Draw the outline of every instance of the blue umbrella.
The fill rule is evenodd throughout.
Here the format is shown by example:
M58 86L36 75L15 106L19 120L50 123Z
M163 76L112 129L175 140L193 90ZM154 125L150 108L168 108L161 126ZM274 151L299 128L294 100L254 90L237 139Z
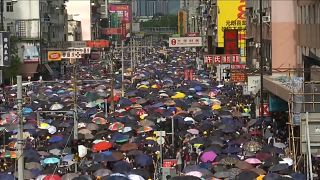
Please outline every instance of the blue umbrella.
M53 143L59 142L63 140L63 137L61 136L54 136L50 138L48 142Z
M147 155L143 154L141 155L136 156L134 160L135 160L135 163L141 166L148 166L153 164L153 161L151 157Z
M27 115L33 112L34 111L30 108L27 107L23 108L22 113L23 115Z
M223 149L223 153L228 154L238 153L242 151L242 149L240 147L236 146L229 146L225 149Z
M65 90L59 90L58 89L57 94L64 94L65 92Z
M119 173L125 173L125 174L131 171L132 167L131 166L128 162L124 161L119 161L117 162L113 165L112 172Z
M119 143L128 141L129 137L128 136L121 133L116 133L112 136L111 141L111 142L115 142Z
M52 157L44 159L43 163L46 164L55 164L60 162L60 160L59 159L54 157Z
M1 173L0 175L0 179L3 180L15 180L15 176L14 178L13 174L11 174Z
M119 101L120 102L118 102L121 107L131 106L132 104L132 103L129 99L121 97Z

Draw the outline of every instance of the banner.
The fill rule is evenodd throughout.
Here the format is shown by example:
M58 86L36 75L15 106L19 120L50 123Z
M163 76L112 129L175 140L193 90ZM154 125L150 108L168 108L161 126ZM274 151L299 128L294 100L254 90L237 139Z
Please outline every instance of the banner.
M10 36L9 32L0 32L0 66L10 66Z
M48 51L47 55L48 53L48 61L61 61L62 57L62 52L60 51Z
M187 12L184 10L180 10L178 13L178 33L180 36L184 36L187 32Z
M122 29L120 28L106 28L102 29L102 34L109 35L121 35L122 33Z
M109 47L109 41L105 40L95 40L91 41L87 41L87 47L94 48L102 48Z
M22 46L23 54L23 62L39 62L40 58L39 55L39 51L38 46L37 46L33 44L26 44Z

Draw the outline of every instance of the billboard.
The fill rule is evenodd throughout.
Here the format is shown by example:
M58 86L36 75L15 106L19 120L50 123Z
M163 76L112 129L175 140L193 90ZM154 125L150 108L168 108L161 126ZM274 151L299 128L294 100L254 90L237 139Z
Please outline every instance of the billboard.
M245 17L246 7L245 0L218 0L218 5L220 13L218 13L218 47L223 47L224 45L224 30L227 29L237 29L239 32L240 41L239 45L240 47L240 44L245 43L246 22L246 15Z
M225 29L224 32L224 54L237 54L239 53L238 42L238 30L236 29Z
M180 36L184 36L187 32L187 12L184 10L180 10L178 13L178 34L180 34Z
M246 0L217 0L217 4L219 9L218 18L218 27L217 31L218 39L218 47L224 47L224 30L229 29L234 29L238 30L238 38L239 36L238 46L240 49L240 53L241 63L246 63L246 38L245 40L246 34Z
M10 66L10 36L9 32L0 32L0 66Z
M23 54L23 62L27 63L28 62L39 62L40 59L39 54L39 50L38 46L31 43L27 43L22 46Z
M62 52L60 51L48 51L48 61L52 61L50 62L57 61L61 61L62 57Z
M202 45L202 38L200 37L176 37L174 38L169 38L169 47L201 47Z
M109 41L105 40L95 40L91 41L87 41L86 44L87 42L87 47L94 48L102 48L109 47Z
M118 15L121 19L121 21L122 21L126 23L130 23L131 21L131 10L129 5L125 4L108 4L108 11L111 13L117 13Z

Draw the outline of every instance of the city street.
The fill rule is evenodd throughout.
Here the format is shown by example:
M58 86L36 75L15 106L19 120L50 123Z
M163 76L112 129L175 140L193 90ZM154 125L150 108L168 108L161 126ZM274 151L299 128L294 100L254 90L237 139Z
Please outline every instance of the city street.
M115 78L114 89L114 96L107 96L111 91L110 80L87 80L83 77L106 77L104 67L94 63L85 67L77 66L77 78L82 80L77 81L73 80L52 82L32 82L24 86L24 102L22 111L23 121L23 137L24 179L58 180L77 179L100 179L115 180L129 179L133 180L154 179L241 179L245 180L254 179L276 179L283 175L304 179L304 175L292 171L293 160L286 151L287 144L280 142L281 134L270 118L258 119L251 118L252 112L253 97L242 94L242 87L231 83L220 83L209 78L209 73L204 70L196 70L195 65L196 54L184 48L168 48L167 52L170 59L166 60L160 59L158 51L163 47L156 47L156 51L145 54L146 58L141 60L133 74L132 82L129 76L124 82L125 94L121 97L121 77ZM6 151L1 153L1 169L0 180L14 179L17 175L15 160L19 157L15 150L18 146L17 133L19 118L16 105L8 100L17 96L17 90L16 86L8 88L7 94L7 102L1 105L2 112L8 112L1 115L1 125L2 137L1 144L6 146ZM105 99L108 103L105 107Z

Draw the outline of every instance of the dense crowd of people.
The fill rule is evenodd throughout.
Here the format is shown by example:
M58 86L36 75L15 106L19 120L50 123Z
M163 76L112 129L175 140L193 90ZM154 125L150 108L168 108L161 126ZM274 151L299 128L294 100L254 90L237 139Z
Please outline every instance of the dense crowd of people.
M125 95L121 97L121 74L116 75L114 95L108 96L106 92L110 92L110 82L94 80L106 78L109 72L99 64L89 65L85 67L79 67L79 79L89 78L93 81L80 80L75 91L73 81L41 82L33 82L26 90L25 97L29 98L31 102L23 104L24 139L25 179L50 180L115 179L119 180L126 179L134 180L161 179L242 179L246 180L257 179L306 179L305 175L292 171L293 161L284 138L285 133L283 129L279 130L275 119L269 118L255 118L255 105L253 96L242 94L242 87L231 82L227 83L217 81L209 77L209 72L202 70L198 70L193 66L197 55L188 49L166 49L170 58L166 60L160 59L157 52L149 52L137 66L132 78L128 76L125 85ZM5 103L1 108L4 113L1 117L2 144L1 157L0 180L14 180L17 176L17 128L18 117L16 112L17 108L14 104ZM78 122L78 139L73 138L74 116ZM16 88L11 86L6 94L11 97L16 97ZM159 142L159 131L166 131L164 143ZM77 97L77 116L73 113L74 105L74 92ZM164 174L165 168L174 169L176 173ZM161 168L167 159L173 160L169 166ZM193 69L189 75L185 73L186 68ZM115 105L114 109L110 108L113 101ZM110 114L105 113L106 109Z

